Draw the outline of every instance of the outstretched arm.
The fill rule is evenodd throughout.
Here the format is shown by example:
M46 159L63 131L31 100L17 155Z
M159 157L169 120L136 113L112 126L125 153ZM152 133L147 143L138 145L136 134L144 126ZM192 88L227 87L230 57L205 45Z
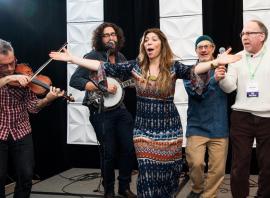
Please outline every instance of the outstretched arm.
M137 61L135 60L128 61L121 63L112 64L108 62L104 62L104 63L101 62L96 60L86 59L80 58L73 55L65 49L64 50L63 52L51 52L49 55L52 59L57 60L63 61L70 62L84 68L94 71L100 71L104 69L106 73L115 77L119 77L121 78L123 77L128 78L131 76L133 68L137 66ZM102 63L102 67L101 68L101 63Z
M224 65L228 64L233 63L241 59L242 58L240 54L233 55L229 54L231 50L231 48L230 47L227 51L222 54L217 58L211 61L207 62L202 62L198 64L195 68L195 73L197 74L201 74L206 72L210 70L210 69L214 69L218 67L220 65Z
M96 71L97 71L100 65L100 61L87 59L81 58L73 55L64 48L63 51L64 52L51 52L49 55L52 59L62 61L73 63L91 70Z

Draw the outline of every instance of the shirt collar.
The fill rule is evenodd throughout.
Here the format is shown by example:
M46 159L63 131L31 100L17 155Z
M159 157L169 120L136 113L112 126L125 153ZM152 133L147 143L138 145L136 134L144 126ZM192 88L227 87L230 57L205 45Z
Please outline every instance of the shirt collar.
M263 47L255 54L250 53L246 51L245 52L246 56L249 57L254 58L259 56L263 54L265 50L266 46L264 44Z

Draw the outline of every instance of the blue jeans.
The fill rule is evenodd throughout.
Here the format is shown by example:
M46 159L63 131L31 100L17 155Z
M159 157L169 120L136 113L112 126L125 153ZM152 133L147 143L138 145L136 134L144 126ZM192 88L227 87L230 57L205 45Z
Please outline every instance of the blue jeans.
M14 141L10 135L7 141L0 140L0 197L3 198L5 197L5 184L7 173L7 167L8 159L12 160L13 167L15 170L15 178L16 184L14 194L14 198L26 198L30 197L31 190L32 186L32 181L34 165L34 151L33 146L32 135L30 134L24 137L20 140Z
M133 120L131 115L126 109L120 108L100 113L93 111L90 112L90 121L93 126L98 140L100 144L100 148L101 168L103 179L103 184L105 189L105 193L114 192L115 174L114 170L116 159L117 149L119 149L119 178L118 176L119 184L119 190L123 191L129 188L129 184L131 180L131 174L133 166L134 160L133 130Z

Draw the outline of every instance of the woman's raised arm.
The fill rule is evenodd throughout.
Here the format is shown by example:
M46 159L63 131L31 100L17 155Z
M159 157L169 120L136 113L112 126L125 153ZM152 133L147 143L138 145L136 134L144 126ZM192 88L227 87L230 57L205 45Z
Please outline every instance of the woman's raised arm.
M64 48L63 51L64 52L52 52L48 55L54 60L56 60L68 62L79 65L79 66L84 67L91 70L97 71L100 65L100 61L87 59L82 58L72 55L68 50Z
M201 74L206 72L210 70L210 69L214 69L218 67L220 65L224 65L228 64L233 63L241 59L242 58L240 54L234 54L236 55L229 54L231 50L231 48L228 49L228 50L219 56L215 59L211 61L207 62L202 62L198 64L195 68L195 73L197 74Z

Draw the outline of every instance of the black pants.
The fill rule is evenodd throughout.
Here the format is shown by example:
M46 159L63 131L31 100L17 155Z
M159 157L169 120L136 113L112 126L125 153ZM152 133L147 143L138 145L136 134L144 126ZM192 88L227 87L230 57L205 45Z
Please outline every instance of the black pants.
M116 109L101 113L90 111L90 121L94 128L98 140L100 144L101 150L101 165L103 180L103 184L105 189L105 193L114 191L115 175L114 169L116 160L116 153L118 147L119 149L119 178L118 176L119 184L119 190L124 190L129 188L129 184L131 180L131 174L133 166L134 160L133 130L134 125L132 117L130 113L125 109L121 108Z
M249 194L249 181L250 165L252 154L252 148L254 136L256 139L256 154L258 162L259 168L258 191L258 197L266 198L270 198L270 159L269 155L270 149L270 118L259 117L249 113L236 111L233 111L231 117L231 130L232 156L231 183L231 188L232 194L234 198L246 198Z
M8 160L11 160L15 171L15 179L16 183L14 195L14 198L26 198L30 197L31 190L32 186L32 182L34 162L33 143L31 134L30 134L15 142L10 135L7 141L0 141L0 197L3 198L5 197L5 184L7 173L7 168Z

